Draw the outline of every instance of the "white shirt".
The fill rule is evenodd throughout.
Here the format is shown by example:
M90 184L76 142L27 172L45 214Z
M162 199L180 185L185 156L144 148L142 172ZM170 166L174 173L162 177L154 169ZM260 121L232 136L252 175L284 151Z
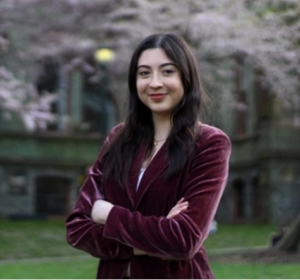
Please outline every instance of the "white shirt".
M146 169L147 168L141 168L140 171L138 180L136 188L136 191L138 191L139 185L142 178Z

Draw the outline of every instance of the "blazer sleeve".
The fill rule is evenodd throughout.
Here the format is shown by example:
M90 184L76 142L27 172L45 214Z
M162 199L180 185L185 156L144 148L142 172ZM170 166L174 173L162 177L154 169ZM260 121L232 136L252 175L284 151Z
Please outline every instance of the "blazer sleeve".
M137 212L131 212L127 209L118 206L114 206L109 214L108 218L105 225L103 235L108 238L121 242L125 244L145 251L150 255L166 259L186 259L191 258L198 252L209 232L210 224L214 217L223 192L227 182L229 161L231 149L231 144L229 138L221 130L215 130L215 132L210 134L205 140L200 142L202 147L198 148L198 152L190 164L189 171L184 182L182 195L189 203L188 210L171 219L165 217L149 216L144 216Z
M104 227L103 225L99 225L94 222L91 217L91 213L92 207L95 201L100 199L104 199L103 195L99 192L99 187L102 183L102 173L99 169L100 162L104 151L109 144L111 138L114 133L115 128L106 139L103 145L97 160L95 164L90 168L88 176L80 190L79 196L71 213L66 219L67 241L70 245L78 249L85 251L91 255L103 259L125 259L130 258L133 254L133 249L130 247L116 240L104 237L103 233Z

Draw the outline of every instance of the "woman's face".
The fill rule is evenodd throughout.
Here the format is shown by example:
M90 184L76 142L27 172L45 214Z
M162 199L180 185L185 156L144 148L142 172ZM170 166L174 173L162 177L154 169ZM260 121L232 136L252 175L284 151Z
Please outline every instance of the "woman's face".
M143 52L138 60L136 85L139 98L152 112L153 115L157 115L170 117L174 109L182 99L184 95L184 88L181 79L180 72L176 65L168 58L164 50L160 48L155 48L151 49L148 49Z

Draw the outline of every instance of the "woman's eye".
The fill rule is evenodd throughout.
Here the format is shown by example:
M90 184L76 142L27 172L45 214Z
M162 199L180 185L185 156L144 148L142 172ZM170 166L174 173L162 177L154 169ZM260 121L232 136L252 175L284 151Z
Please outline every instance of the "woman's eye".
M149 75L149 71L140 71L138 74L141 76L145 76Z
M174 70L170 69L165 69L163 72L164 74L169 75L174 73Z

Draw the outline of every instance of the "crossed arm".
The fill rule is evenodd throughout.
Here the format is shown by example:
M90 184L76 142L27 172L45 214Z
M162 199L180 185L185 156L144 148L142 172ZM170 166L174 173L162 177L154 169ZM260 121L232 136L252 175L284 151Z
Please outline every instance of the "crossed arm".
M92 218L95 223L105 225L108 216L110 212L114 205L104 200L96 200L92 208L91 215ZM188 201L184 201L184 198L181 198L173 208L171 209L166 218L168 219L172 219L173 218L180 213L185 211L188 207ZM147 254L147 253L141 250L134 248L134 255L143 255Z
M97 186L101 183L102 173L97 162L91 169L89 177L81 189L81 193L72 212L66 221L67 231L67 240L71 246L85 251L96 257L103 259L128 259L134 254L146 253L152 256L167 259L186 259L192 257L200 248L208 233L210 222L215 213L227 181L230 146L229 139L221 133L212 133L204 138L200 150L196 153L191 165L188 178L184 183L183 190L184 199L179 200L166 217L144 216L137 212L131 212L125 208L105 201ZM101 159L101 153L98 158ZM132 248L140 248L138 250Z

